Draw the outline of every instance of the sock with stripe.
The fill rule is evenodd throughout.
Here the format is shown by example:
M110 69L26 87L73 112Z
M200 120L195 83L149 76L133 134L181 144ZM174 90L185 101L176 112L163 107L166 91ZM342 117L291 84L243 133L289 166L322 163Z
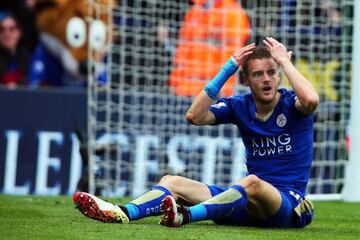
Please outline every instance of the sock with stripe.
M144 217L160 215L161 214L160 209L160 205L164 197L168 195L172 195L170 191L164 187L157 185L151 189L140 196L129 203L121 207L128 216L130 220L134 220L144 218Z
M190 214L190 222L194 222L204 220L215 220L228 215L232 212L234 208L242 208L246 206L247 202L247 195L245 190L242 186L238 185L234 185L224 192L202 203L196 205L189 208Z

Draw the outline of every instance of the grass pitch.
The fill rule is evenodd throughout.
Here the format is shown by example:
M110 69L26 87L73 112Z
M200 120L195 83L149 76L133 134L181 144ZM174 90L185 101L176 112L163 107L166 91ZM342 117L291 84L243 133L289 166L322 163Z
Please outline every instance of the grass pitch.
M150 239L158 240L163 239L177 240L200 239L212 240L229 239L325 239L360 239L360 203L326 202L315 202L315 218L312 224L303 229L263 229L247 227L224 226L216 225L209 221L190 224L178 229L171 229L157 225L159 217L153 217L126 224L106 224L86 218L75 209L71 197L67 196L53 197L23 196L14 196L0 195L0 239L8 240L12 239L39 240L43 239L50 240L57 239L68 240L94 239L99 240L106 239L117 240ZM109 199L113 202L124 203L130 199Z

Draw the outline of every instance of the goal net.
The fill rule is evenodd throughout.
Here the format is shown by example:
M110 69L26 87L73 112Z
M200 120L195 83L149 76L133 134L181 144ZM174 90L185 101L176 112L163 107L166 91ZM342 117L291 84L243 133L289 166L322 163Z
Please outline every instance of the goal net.
M260 43L266 36L273 36L286 45L288 49L293 51L293 61L297 67L313 84L321 97L321 103L315 115L314 154L308 193L327 198L339 197L344 183L344 170L347 162L346 137L349 114L352 34L352 15L353 1L337 0L297 1L293 0L273 1L199 0L187 1L157 0L110 1L110 5L102 6L100 0L88 0L91 6L109 12L114 24L107 32L113 40L104 63L107 74L107 85L98 84L94 75L89 74L88 103L88 142L90 162L90 191L112 196L138 195L154 184L165 174L179 174L209 184L228 185L246 174L245 155L241 137L236 127L231 125L211 126L193 126L187 123L184 116L194 96L216 73L233 51L248 42ZM234 76L220 94L224 96L244 93L249 90L238 83L238 76ZM284 76L281 86L291 87ZM97 19L89 18L90 22ZM98 63L95 68L102 66Z

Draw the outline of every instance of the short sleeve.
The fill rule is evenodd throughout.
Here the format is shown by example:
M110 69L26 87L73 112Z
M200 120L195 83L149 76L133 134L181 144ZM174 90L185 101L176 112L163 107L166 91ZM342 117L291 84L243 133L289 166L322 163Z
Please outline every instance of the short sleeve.
M230 98L221 98L215 104L211 105L209 110L213 113L216 119L215 125L216 124L221 124L232 123L233 121L232 107Z
M293 111L297 111L295 107L295 102L297 98L297 97L294 91L287 91L284 97L284 100L283 101L287 108Z

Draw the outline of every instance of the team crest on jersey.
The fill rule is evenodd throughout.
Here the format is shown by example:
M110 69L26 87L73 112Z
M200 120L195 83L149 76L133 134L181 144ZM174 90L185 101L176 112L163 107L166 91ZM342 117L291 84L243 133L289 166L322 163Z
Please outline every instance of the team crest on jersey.
M284 127L286 125L287 121L286 116L284 114L280 114L280 116L279 114L276 121L278 126L280 127Z

